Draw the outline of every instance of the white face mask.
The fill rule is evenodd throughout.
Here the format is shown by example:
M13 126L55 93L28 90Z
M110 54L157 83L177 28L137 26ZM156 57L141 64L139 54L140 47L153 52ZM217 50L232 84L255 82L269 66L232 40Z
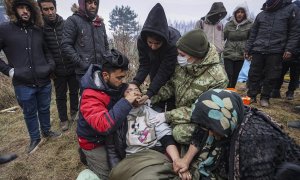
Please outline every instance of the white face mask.
M188 58L189 59L186 55L185 57L179 55L177 56L177 60L179 64L179 65L183 67L184 66L186 66L193 63L194 62L188 62Z

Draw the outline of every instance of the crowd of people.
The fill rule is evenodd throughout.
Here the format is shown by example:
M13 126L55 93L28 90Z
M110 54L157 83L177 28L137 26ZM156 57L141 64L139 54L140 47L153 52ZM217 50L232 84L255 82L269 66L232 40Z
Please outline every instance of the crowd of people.
M116 49L110 49L103 19L98 16L99 0L78 0L79 6L73 9L74 13L65 20L56 13L56 0L5 0L9 21L0 25L0 49L6 54L7 62L0 58L0 72L12 78L16 98L23 112L30 139L27 153L32 154L37 150L43 141L42 137L55 139L61 136L61 132L52 131L50 121L50 107L52 86L51 78L54 82L57 110L62 131L68 131L70 120L77 120L77 132L80 159L88 168L80 173L77 179L164 179L202 180L215 179L287 179L300 175L300 147L265 113L249 106L244 106L241 96L225 88L235 88L239 73L245 61L251 61L247 86L251 103L256 103L257 95L260 94L260 106L265 107L270 106L269 98L280 98L280 90L285 73L290 69L291 81L286 95L289 100L293 99L295 89L299 86L300 35L300 1L282 0L268 0L263 3L262 10L254 20L250 16L247 3L237 5L225 27L221 22L228 13L222 2L213 3L207 15L197 22L195 28L181 36L178 30L168 25L167 17L161 4L157 3L149 13L137 40L137 47L139 58L139 65L136 75L131 82L125 82L125 77L131 60ZM149 74L150 78L149 86L144 95L139 88ZM0 163L6 163L16 158L15 154L0 156ZM67 96L69 91L70 110L68 114Z

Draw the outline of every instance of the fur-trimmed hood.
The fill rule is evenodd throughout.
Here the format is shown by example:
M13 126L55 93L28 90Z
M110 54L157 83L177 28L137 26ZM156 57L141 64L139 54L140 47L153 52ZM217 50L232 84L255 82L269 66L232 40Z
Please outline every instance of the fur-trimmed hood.
M35 0L26 0L30 5L31 3L32 10L31 14L35 17L34 21L34 25L39 27L43 27L44 22L43 21L43 20L38 4ZM16 23L18 20L16 13L13 8L13 4L15 0L4 0L4 4L6 9L6 13L9 18L10 21Z

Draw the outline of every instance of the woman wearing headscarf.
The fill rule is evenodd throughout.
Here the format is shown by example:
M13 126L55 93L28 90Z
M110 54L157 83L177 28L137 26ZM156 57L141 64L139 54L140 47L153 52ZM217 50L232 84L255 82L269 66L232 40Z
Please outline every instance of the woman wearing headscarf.
M190 121L198 125L192 137L192 140L188 150L184 157L174 162L175 170L179 172L184 171L190 167L192 173L190 178L203 180L216 179L274 179L277 169L283 162L300 163L300 148L288 135L284 133L274 121L262 112L248 107L244 107L242 100L238 94L230 91L217 89L210 90L202 94L195 103Z
M236 7L230 20L225 26L224 33L224 40L226 41L224 51L223 53L225 69L228 76L229 81L228 88L235 88L237 81L239 73L243 65L244 61L244 48L247 40L249 36L252 24L252 20L250 19L250 15L246 1Z

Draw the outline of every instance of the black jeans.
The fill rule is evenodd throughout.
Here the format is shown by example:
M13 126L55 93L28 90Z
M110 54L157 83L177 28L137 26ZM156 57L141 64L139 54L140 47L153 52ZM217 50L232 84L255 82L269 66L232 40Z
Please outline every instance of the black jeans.
M268 99L270 98L270 94L276 82L280 79L282 67L282 54L253 54L253 58L251 63L249 72L248 77L248 89L249 87L247 94L249 97L256 97L260 92L261 92L261 100L262 99ZM262 93L261 91L261 87L262 89Z
M227 74L229 81L229 83L227 87L230 88L235 88L237 81L239 73L243 65L244 61L244 60L239 61L235 61L228 59L224 59L224 62L225 70Z
M57 108L59 116L61 122L67 121L68 120L67 109L67 92L69 88L69 94L70 102L69 100L70 106L70 112L74 112L73 113L78 111L78 94L79 86L75 74L74 75L57 77L54 79L54 83L56 95L56 100Z
M284 61L283 60L282 66L282 70L280 79L276 82L274 89L279 90L280 90L281 87L283 83L285 74L286 74L289 69L290 79L290 81L288 87L288 91L295 91L298 86L299 82L300 70L300 58L298 63L296 60Z

